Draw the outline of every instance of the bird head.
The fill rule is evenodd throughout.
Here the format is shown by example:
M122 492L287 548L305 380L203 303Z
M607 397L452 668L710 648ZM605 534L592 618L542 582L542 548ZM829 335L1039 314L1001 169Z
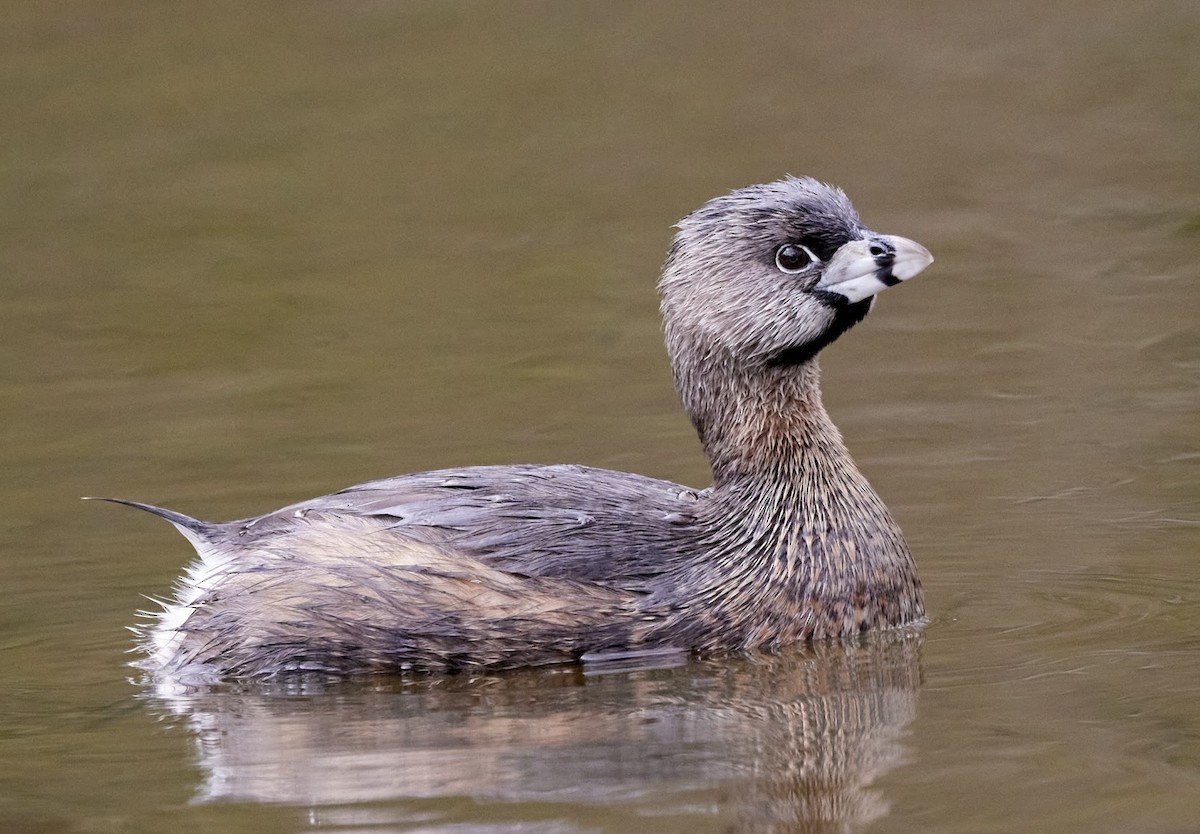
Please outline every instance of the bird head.
M679 222L659 287L669 350L676 365L686 352L691 360L707 358L744 369L798 365L810 361L818 352L867 315L878 293L918 274L934 260L924 247L908 238L876 233L865 226L844 191L809 178L789 177L770 184L751 186L714 199Z

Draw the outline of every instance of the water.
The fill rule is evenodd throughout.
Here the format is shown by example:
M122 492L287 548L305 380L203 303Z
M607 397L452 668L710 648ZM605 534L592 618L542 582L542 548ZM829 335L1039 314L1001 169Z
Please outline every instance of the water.
M434 3L260 6L118 2L86 7L5 3L0 102L0 498L0 830L25 831L951 831L1190 832L1200 817L1200 334L1200 208L1200 14L1191 3L809 5ZM673 221L715 193L787 173L809 173L845 186L870 226L921 240L939 259L923 276L883 296L874 315L824 356L827 403L857 459L904 527L922 571L933 621L921 637L658 668L612 669L158 697L126 681L132 612L169 587L189 549L165 524L76 498L97 493L152 500L212 519L241 517L372 477L439 466L573 460L703 485L707 470L671 391L652 289Z

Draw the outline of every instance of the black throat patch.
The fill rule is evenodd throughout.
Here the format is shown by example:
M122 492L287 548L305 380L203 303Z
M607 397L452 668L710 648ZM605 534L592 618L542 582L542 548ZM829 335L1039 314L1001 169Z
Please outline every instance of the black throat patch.
M820 351L838 338L856 324L864 319L871 308L873 297L869 297L851 304L843 295L827 291L817 290L810 294L828 306L834 309L835 315L828 328L816 339L803 343L783 348L770 356L767 361L768 365L774 367L788 367L803 364L813 359Z

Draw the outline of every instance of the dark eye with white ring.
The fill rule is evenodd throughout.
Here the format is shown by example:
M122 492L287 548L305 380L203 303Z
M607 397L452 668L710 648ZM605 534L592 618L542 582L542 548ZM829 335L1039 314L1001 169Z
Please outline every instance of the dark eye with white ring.
M775 262L778 269L786 274L795 274L803 271L819 261L810 249L802 245L794 243L787 243L780 246L775 252Z

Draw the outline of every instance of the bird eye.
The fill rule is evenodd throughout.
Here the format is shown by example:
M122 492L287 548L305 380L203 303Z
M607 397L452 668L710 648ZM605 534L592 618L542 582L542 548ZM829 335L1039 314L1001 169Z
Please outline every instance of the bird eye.
M794 243L787 243L782 245L776 250L775 261L779 270L788 274L794 274L802 271L819 260L810 249L802 245Z

